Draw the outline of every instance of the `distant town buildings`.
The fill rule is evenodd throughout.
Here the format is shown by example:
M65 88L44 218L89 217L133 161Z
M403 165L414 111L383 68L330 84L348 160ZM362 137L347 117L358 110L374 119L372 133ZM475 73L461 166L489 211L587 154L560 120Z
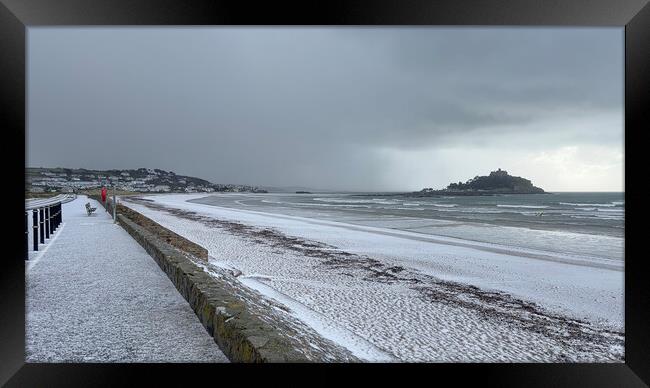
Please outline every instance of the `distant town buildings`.
M214 184L205 180L192 177L175 175L175 173L157 169L117 170L102 171L79 169L47 168L26 168L26 190L32 192L70 192L78 190L96 189L105 186L113 187L117 190L139 192L185 192L189 193L208 192L266 192L254 186L226 184Z

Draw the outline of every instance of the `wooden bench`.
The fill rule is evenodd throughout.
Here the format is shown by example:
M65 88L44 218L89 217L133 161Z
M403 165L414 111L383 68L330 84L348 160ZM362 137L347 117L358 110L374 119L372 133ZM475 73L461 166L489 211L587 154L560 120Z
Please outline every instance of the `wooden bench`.
M85 205L87 212L88 216L89 216L94 212L96 211L96 207L91 207L90 203L86 203Z

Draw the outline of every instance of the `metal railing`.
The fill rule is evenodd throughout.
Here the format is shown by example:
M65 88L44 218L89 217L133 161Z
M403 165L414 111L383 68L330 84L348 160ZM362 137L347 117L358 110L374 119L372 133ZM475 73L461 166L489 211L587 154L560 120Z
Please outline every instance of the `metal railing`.
M25 199L25 244L24 248L25 256L25 260L29 260L29 223L28 214L30 210L32 211L33 251L38 251L39 247L39 243L44 244L46 239L49 239L54 233L63 220L62 215L62 204L72 201L76 198L76 194L62 194L49 198Z

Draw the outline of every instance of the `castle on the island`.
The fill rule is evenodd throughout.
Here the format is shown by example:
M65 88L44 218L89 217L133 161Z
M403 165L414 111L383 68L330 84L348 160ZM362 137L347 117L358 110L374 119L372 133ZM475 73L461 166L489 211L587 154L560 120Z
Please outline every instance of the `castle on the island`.
M497 171L492 171L490 174L490 176L508 176L508 175L507 171L503 170L502 171L499 167Z

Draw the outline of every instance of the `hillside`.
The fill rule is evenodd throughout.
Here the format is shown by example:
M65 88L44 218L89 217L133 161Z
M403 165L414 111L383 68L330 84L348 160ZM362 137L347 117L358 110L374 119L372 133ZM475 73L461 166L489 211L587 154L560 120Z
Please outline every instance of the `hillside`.
M105 186L124 191L145 192L267 192L255 186L227 184L216 184L200 178L178 175L171 171L144 168L121 170L98 170L59 168L26 168L26 191L38 193L37 192L69 191L95 189Z

